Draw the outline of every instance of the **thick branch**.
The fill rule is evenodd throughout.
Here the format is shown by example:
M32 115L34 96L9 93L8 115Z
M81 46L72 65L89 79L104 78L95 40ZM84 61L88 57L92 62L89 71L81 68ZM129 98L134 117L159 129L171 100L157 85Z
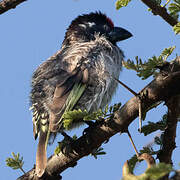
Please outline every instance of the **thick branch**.
M174 97L173 97L166 102L166 104L168 108L167 124L167 128L165 130L163 138L163 146L161 151L158 155L160 162L163 162L168 164L172 164L172 158L171 160L173 150L176 148L175 137L176 139L176 131L178 119L179 116L180 118L180 96L176 96Z
M178 22L178 21L168 14L167 9L164 7L162 7L158 5L154 2L151 0L140 0L145 4L151 9L152 9L152 11L154 15L158 15L162 17L166 22L172 26L176 25Z
M119 132L126 132L130 123L138 116L138 110L139 108L138 103L138 97L134 97L131 99L114 114L114 118L106 121L101 124L97 124L94 128L90 130L88 134L82 136L72 143L71 144L71 148L73 149L73 153L71 153L67 156L61 152L57 155L52 155L49 159L47 164L46 173L42 179L50 179L59 180L60 178L58 175L66 169L75 165L78 160L87 155L91 153L94 149L99 147L103 142L107 140L114 135ZM180 90L180 69L178 64L178 70L174 68L175 72L172 72L165 76L160 76L154 80L140 92L148 95L142 104L142 109L146 109L151 106L155 103L161 101L165 101L170 98L174 96L179 94ZM19 180L28 180L26 179L39 180L35 174L34 168L18 179ZM169 65L171 70L174 65ZM180 65L180 57L178 62Z
M4 0L0 2L0 14L2 14L10 9L16 8L16 6L25 1L27 0Z

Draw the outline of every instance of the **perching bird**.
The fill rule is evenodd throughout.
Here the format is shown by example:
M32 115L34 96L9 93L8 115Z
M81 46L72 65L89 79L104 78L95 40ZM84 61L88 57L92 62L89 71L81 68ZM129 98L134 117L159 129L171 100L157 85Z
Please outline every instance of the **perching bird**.
M33 130L35 139L39 136L39 142L36 157L36 172L38 176L42 176L45 170L47 161L46 152L46 142L50 139L47 139L47 133L56 134L56 133L64 130L63 122L63 118L62 116L65 111L76 109L87 110L88 112L92 112L100 108L102 108L109 103L117 87L117 82L111 77L114 77L118 79L122 65L121 63L124 56L122 50L117 46L117 42L132 37L131 33L124 29L119 27L114 27L114 25L110 18L100 12L94 12L96 13L85 14L76 18L71 24L67 30L61 49L53 56L40 65L34 73L32 79L32 84L31 99L33 115ZM73 121L70 127L70 129L78 126L84 122L80 121Z

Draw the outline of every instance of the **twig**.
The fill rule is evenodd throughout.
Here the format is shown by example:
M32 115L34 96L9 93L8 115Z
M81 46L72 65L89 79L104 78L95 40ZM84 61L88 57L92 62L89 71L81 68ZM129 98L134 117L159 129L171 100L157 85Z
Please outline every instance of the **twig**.
M127 133L133 147L135 151L137 158L139 157L139 154L133 140L130 133L129 134L129 130L127 130Z
M172 26L176 25L178 22L178 21L168 14L168 13L165 7L162 7L158 5L151 0L140 0L145 4L150 8L151 8L154 15L158 15L162 17L166 22Z
M123 86L124 87L129 91L135 96L138 96L138 94L133 90L123 83L123 82L116 78L112 76L111 75L112 79L113 79Z
M7 11L11 9L17 8L16 7L16 6L23 2L27 1L25 0L4 0L0 2L0 14L2 14Z
M111 77L111 78L118 82L120 84L133 94L135 96L138 98L139 110L139 131L141 134L142 124L142 99L140 95L141 94L136 93L135 91L128 87L128 86L118 79L112 76Z
M22 167L19 167L21 171L25 174L26 174L26 173Z

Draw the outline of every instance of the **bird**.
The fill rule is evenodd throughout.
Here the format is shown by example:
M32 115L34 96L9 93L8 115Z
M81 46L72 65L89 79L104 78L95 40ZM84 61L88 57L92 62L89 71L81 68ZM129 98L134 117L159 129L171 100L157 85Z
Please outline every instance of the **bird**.
M63 123L63 114L68 111L78 109L85 110L90 113L95 111L100 108L103 108L111 101L112 97L116 91L118 84L112 77L119 78L120 73L122 66L122 61L124 57L123 51L117 46L117 42L130 38L132 34L124 28L119 27L115 27L113 21L105 14L99 11L98 11L80 15L72 21L65 34L60 50L41 64L39 66L34 72L32 76L30 99L31 106L33 117L33 132L35 139L39 138L39 140L36 155L36 174L40 177L44 174L47 163L46 144L49 140L48 133L49 132L51 136L56 136L57 133L65 130ZM76 120L71 123L69 130L79 126L84 123L82 120Z

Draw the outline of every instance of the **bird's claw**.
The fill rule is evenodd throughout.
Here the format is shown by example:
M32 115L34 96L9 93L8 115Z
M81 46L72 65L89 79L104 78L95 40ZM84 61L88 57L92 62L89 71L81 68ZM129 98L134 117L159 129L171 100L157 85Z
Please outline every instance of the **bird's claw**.
M64 137L64 139L62 141L62 145L61 149L62 153L66 155L67 156L69 156L71 152L72 153L73 152L72 149L71 145L74 141L74 139L72 138L64 132L61 132L61 133Z

